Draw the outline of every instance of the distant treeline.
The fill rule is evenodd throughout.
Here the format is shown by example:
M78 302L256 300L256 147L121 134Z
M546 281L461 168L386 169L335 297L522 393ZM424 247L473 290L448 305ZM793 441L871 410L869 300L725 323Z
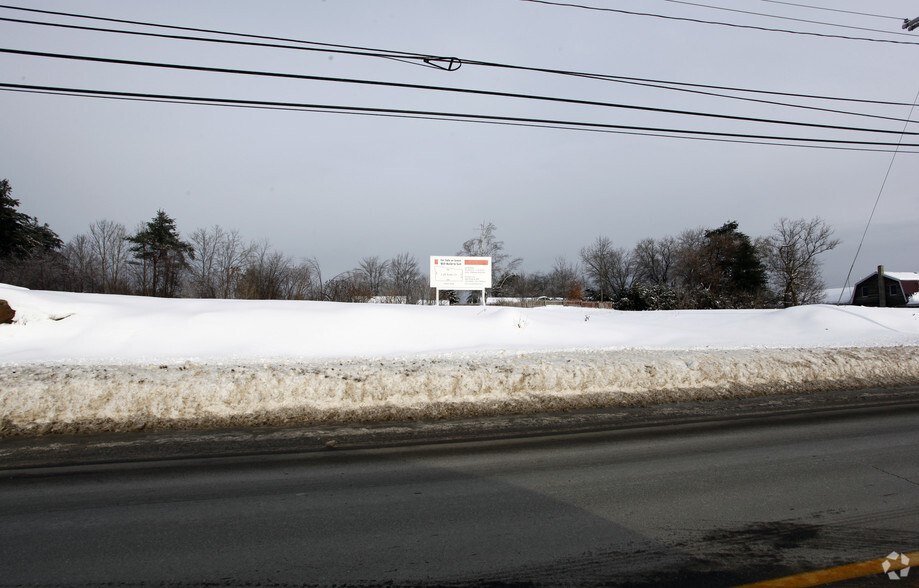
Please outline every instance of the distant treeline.
M197 229L185 238L179 234L174 219L161 210L130 233L123 224L101 219L65 244L48 225L18 211L19 201L13 198L11 184L0 179L0 282L36 289L173 297L312 300L359 302L375 299L413 303L433 300L434 294L416 258L406 251L388 259L374 255L362 258L352 270L330 277L324 276L317 258L296 260L273 249L267 240L248 242L238 232L217 226ZM608 302L615 308L629 310L781 307L818 302L824 288L818 256L840 244L823 219L781 219L776 223L770 235L753 239L739 230L738 222L728 221L718 227L688 229L675 236L642 239L629 251L603 235L581 248L577 261L558 258L549 272L526 273L519 270L523 258L508 255L493 223L483 222L474 236L462 244L457 255L492 256L494 286L487 295L507 297L545 297ZM441 295L455 302L464 300L463 293L448 292Z

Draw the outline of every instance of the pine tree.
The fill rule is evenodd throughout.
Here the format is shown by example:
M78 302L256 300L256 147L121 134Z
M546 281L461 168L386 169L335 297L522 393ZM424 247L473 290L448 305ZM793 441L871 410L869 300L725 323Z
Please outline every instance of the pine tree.
M2 179L0 183L0 259L10 258L23 259L29 256L57 250L61 248L63 244L57 234L46 224L40 225L36 219L18 211L19 200L12 198L12 188L8 180Z
M29 288L46 289L58 289L67 288L68 280L63 256L61 250L63 243L56 233L46 224L39 224L37 219L18 211L19 201L12 197L12 189L8 180L2 179L0 183L0 282L15 284Z
M754 304L757 298L765 289L767 282L766 269L757 250L749 236L739 231L737 221L729 221L720 227L706 233L703 251L706 264L705 270L708 294L713 297L715 307L730 306L749 306Z
M193 247L188 243L180 239L174 220L160 209L154 218L148 222L134 235L126 239L132 244L129 249L134 255L137 264L142 266L142 294L172 298L178 292L181 271L188 266L187 258L194 258Z

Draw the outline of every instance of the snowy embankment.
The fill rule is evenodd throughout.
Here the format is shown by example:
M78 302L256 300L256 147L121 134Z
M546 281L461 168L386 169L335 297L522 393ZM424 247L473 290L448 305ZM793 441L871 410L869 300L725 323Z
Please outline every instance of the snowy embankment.
M919 310L816 306L770 311L681 311L634 313L578 308L426 307L305 302L182 300L30 291L0 284L0 295L18 312L13 324L0 326L0 435L180 427L209 427L466 416L842 388L919 385Z

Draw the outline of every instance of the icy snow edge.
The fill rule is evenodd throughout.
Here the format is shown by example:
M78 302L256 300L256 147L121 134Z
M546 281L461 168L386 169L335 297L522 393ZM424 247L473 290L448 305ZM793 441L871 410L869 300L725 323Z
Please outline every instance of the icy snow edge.
M221 428L244 426L287 426L326 423L448 418L564 410L827 390L919 385L919 346L871 348L696 350L614 350L505 354L465 354L397 359L363 359L311 361L110 365L45 363L0 366L0 378L4 383L0 396L0 436L162 429Z

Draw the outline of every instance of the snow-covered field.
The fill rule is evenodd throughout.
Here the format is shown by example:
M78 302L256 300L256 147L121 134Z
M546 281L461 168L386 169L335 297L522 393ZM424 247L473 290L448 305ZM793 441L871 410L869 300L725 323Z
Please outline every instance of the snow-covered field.
M609 406L624 404L842 388L919 384L919 308L886 309L820 305L780 310L629 312L577 308L441 307L273 301L180 300L35 291L0 284L0 294L17 312L14 323L0 326L0 435L179 427L212 427L442 417Z

